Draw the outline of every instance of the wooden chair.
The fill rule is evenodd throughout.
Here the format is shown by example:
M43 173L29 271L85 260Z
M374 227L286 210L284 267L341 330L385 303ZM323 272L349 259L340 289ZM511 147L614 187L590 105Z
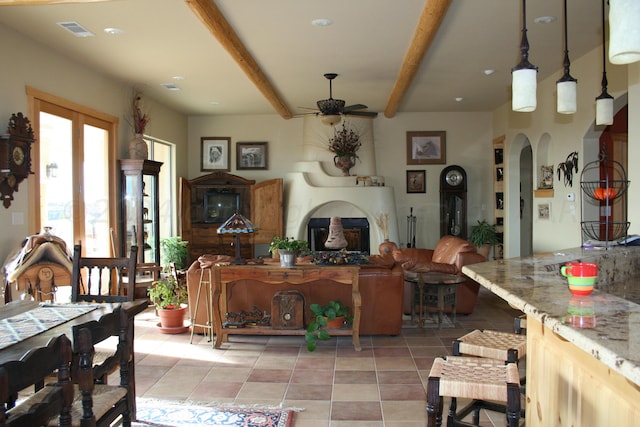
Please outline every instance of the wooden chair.
M120 367L120 385L95 384L94 379L93 355L94 351L92 331L99 337L108 326L97 321L98 326L83 327L74 332L75 336L74 342L78 351L77 371L74 367L75 376L73 380L77 383L76 393L71 412L73 420L80 420L80 427L109 426L121 417L123 427L131 427L131 420L134 408L135 391L130 387L129 374L130 365L134 362L130 351L129 340L122 336L119 343L118 360ZM119 317L128 316L124 310L120 310ZM118 330L122 331L119 325Z
M73 385L70 379L70 369L72 357L71 342L64 334L50 340L46 347L31 350L19 360L7 362L0 366L0 400L3 405L3 409L0 413L0 426L31 426L50 425L71 426L72 421L70 411L73 399ZM48 384L16 406L17 392L42 381L57 372L57 381Z
M135 282L137 263L137 246L132 246L129 257L113 258L81 257L81 245L77 243L74 247L72 278L72 302L86 301L90 302L109 303L135 300Z

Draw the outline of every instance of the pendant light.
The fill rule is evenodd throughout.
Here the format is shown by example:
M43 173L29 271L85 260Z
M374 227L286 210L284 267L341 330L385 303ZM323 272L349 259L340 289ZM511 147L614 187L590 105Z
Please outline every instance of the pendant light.
M563 64L564 68L564 74L557 82L557 112L561 114L572 114L576 112L577 108L576 104L577 80L570 75L570 63L568 51L568 43L567 10L567 0L564 0L564 47L565 47Z
M602 60L603 64L602 87L602 92L596 99L596 125L609 125L613 124L613 102L614 98L607 92L607 87L608 83L606 75L606 53L605 30L605 0L602 0Z
M531 64L528 60L529 43L527 38L526 17L526 0L522 0L523 21L522 36L520 49L521 51L521 62L512 69L512 110L519 112L531 112L535 110L537 105L536 95L537 85L537 75L538 67Z
M640 2L637 0L609 0L609 59L612 64L628 64L636 62L640 60Z

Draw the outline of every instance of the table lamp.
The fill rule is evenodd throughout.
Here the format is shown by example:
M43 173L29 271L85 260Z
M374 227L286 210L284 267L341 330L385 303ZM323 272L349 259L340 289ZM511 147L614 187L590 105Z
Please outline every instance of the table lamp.
M235 259L231 261L231 265L242 265L246 264L246 260L242 259L240 252L240 234L247 233L253 233L257 231L257 228L253 225L251 221L238 212L237 212L226 220L217 230L217 234L234 234L236 239L235 244L235 253L236 251Z

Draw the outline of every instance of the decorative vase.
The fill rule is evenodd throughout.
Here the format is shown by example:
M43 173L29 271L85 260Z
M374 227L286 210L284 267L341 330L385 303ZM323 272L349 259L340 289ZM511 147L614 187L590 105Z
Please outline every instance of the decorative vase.
M291 267L295 265L296 263L297 252L286 250L280 249L278 250L279 254L280 263L281 267Z
M333 249L340 250L345 248L349 245L344 235L342 223L340 217L331 217L330 219L329 234L327 239L324 244L325 248L329 249Z
M392 242L388 239L384 239L384 240L379 246L378 250L381 255L390 254L395 250L399 248L398 247L396 243Z
M129 142L129 154L131 159L140 159L144 160L148 159L148 148L147 144L144 140L142 134L135 134L133 138Z
M338 168L343 172L343 176L350 176L350 170L355 164L356 157L353 155L349 156L334 156L334 165Z

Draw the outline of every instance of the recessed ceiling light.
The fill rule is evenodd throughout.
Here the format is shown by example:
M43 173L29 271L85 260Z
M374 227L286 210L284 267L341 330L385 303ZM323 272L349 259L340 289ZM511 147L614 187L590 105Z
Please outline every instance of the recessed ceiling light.
M102 30L106 33L110 35L119 35L124 34L124 30L117 28L109 27Z
M541 24L548 24L554 22L556 19L556 17L552 16L541 16L534 19L534 23Z
M494 74L495 72L495 70L493 69L487 69L483 70L483 73L488 76Z
M173 91L177 91L181 90L180 88L173 83L161 83L161 87L162 85L165 89Z
M216 101L210 101L209 103L212 105L220 105L220 102Z
M181 81L185 80L185 77L183 76L176 75L178 76L173 76L172 79L177 81Z
M465 99L461 97L460 97L456 97L455 100L457 102L461 102Z
M323 18L318 18L320 19L315 19L311 21L311 24L315 26L323 27L332 25L333 21L331 19Z

